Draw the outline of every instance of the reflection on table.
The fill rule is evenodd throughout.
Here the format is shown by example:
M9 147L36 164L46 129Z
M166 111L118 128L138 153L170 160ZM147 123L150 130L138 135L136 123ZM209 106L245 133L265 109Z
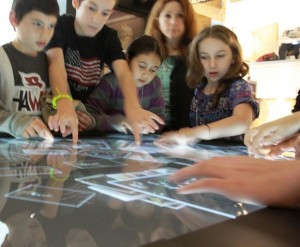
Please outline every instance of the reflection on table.
M0 230L0 241L16 246L72 246L72 242L79 246L120 246L124 247L139 246L164 238L171 238L258 210L262 207L232 201L214 194L179 195L175 191L183 184L175 184L168 181L168 176L180 168L214 156L235 155L248 155L246 147L232 143L204 144L199 144L193 147L164 147L153 145L156 135L144 137L141 147L134 146L132 136L124 136L120 134L81 138L78 144L73 145L72 140L56 138L54 142L35 140L22 140L6 138L0 138L0 220L4 228Z

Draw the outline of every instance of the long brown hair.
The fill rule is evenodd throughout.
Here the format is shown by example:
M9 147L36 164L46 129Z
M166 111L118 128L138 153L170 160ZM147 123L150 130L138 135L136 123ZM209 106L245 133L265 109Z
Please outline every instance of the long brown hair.
M148 18L147 23L145 30L145 34L149 35L157 39L160 43L163 54L168 55L166 44L164 36L160 30L158 20L160 14L165 5L170 2L177 2L181 5L183 12L184 17L185 32L183 35L179 48L181 56L186 56L188 48L188 46L197 32L197 25L195 13L193 8L189 0L157 0L153 6L150 13Z
M189 49L187 63L188 68L187 72L186 79L188 86L192 88L196 88L207 81L204 75L204 69L201 62L199 54L199 47L201 42L205 39L209 37L221 40L224 43L229 46L232 52L233 59L233 63L224 77L220 80L213 99L213 107L216 105L221 95L229 86L232 79L236 78L243 77L248 74L249 68L248 64L245 63L242 58L242 49L237 37L231 30L224 26L220 25L215 25L213 26L204 28L198 35L194 37Z

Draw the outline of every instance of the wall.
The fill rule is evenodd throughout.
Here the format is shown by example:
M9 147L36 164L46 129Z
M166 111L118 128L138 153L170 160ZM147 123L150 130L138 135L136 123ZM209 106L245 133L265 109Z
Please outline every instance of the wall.
M296 27L300 26L300 13L299 15L300 4L299 0L287 0L283 1L265 0L245 0L234 2L230 2L227 0L226 11L226 17L224 21L224 24L236 32L239 38L244 50L245 59L253 61L257 59L260 56L272 52L278 53L278 40L281 36L284 30L289 29L293 29Z
M300 59L296 60L283 60L263 62L257 62L249 63L251 79L252 80L257 82L256 91L256 97L259 98L261 111L259 119L254 123L257 125L291 114L291 110L293 109L295 103L295 99L300 88Z
M0 31L1 29L0 38L0 45L2 45L14 39L15 34L13 29L9 21L9 14L13 0L3 0L2 2L1 0L0 17ZM66 0L58 0L59 6L60 4L60 9L61 13L64 13L66 10Z

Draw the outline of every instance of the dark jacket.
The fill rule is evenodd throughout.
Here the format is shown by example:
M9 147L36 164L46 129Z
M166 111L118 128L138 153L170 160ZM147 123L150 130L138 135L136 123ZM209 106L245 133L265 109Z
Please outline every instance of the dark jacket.
M186 83L185 76L186 76L187 68L186 63L184 59L178 57L175 62L175 66L173 71L171 75L170 90L170 100L171 120L171 124L168 130L177 130L184 127L190 127L190 117L189 117L191 101L194 93L194 89L189 88Z

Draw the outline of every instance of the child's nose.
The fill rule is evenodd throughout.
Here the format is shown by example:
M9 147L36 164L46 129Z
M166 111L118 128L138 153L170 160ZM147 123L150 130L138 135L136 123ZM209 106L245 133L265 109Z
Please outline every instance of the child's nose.
M210 68L212 68L216 67L216 63L215 59L211 58L213 59L210 59L210 64L209 62Z
M46 27L42 29L41 33L41 37L46 39L50 39L52 37L54 30L47 27Z

